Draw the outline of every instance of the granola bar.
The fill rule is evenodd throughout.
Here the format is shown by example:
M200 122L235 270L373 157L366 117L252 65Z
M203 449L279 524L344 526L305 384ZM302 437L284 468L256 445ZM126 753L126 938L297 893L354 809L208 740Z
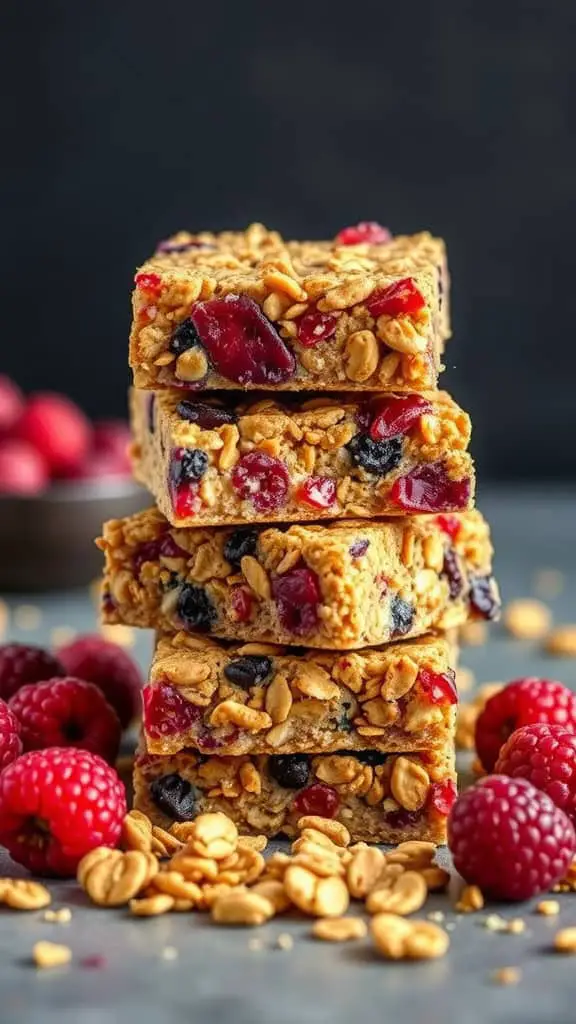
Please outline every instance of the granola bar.
M454 757L449 747L444 750L415 753L387 753L374 750L352 751L345 749L333 754L305 754L233 757L207 756L188 751L165 757L140 752L136 759L134 775L135 807L146 814L154 824L167 829L177 821L187 821L204 812L222 811L235 821L242 833L295 835L298 818L310 814L334 818L346 824L353 840L375 843L396 843L411 839L445 843L447 817L456 796Z
M143 737L149 753L169 755L191 746L203 752L231 755L276 753L327 752L341 749L362 750L368 745L390 752L445 747L454 733L457 693L448 642L440 636L344 653L294 649L262 644L228 644L182 632L158 638L148 686L144 689Z
M491 575L491 547L488 526L478 511L437 516L419 516L379 521L346 521L324 525L293 525L289 527L261 527L176 529L153 507L127 518L108 522L98 543L105 553L103 620L165 631L203 632L226 638L343 649L375 645L457 626L470 618L496 618L499 608L498 588Z
M271 399L243 402L238 395L225 405L216 396L199 402L172 391L155 392L131 391L131 420L135 442L132 448L135 477L149 488L163 514L174 526L219 525L258 521L306 521L345 515L367 517L422 512L456 511L472 506L474 478L472 459L467 450L471 430L470 419L445 392L385 394L361 403L352 395L279 404Z
M338 237L332 242L287 242L277 233L255 223L244 232L190 234L182 232L162 244L136 274L129 356L136 386L147 389L174 387L204 389L255 388L293 390L423 390L436 387L444 343L449 331L446 290L448 282L443 242L425 232L374 244L348 245Z

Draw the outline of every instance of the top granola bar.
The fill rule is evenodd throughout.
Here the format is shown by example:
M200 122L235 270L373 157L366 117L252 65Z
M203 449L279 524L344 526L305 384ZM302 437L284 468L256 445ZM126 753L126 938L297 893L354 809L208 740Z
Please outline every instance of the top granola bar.
M147 389L175 387L199 390L245 388L292 390L424 390L436 387L444 341L449 335L447 294L448 282L444 243L427 233L391 238L383 228L367 236L381 240L350 243L358 229L346 229L332 242L292 242L256 223L243 232L179 234L164 242L136 274L129 360L137 387Z

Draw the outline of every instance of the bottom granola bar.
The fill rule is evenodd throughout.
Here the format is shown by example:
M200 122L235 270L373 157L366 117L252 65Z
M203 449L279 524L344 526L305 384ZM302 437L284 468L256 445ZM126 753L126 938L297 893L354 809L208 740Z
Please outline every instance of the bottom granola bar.
M342 750L334 754L225 757L208 757L189 750L168 757L141 753L137 756L134 775L135 807L147 814L154 824L167 828L177 821L193 820L201 812L222 811L235 821L241 832L295 835L298 818L310 814L335 818L346 825L354 841L392 844L411 839L445 843L447 817L456 796L456 781L453 750L448 747L442 751L404 754L388 754L372 750L353 752Z

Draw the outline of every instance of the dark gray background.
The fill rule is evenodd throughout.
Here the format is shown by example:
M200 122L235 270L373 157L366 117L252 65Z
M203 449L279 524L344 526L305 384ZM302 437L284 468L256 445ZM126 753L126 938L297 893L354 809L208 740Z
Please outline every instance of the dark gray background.
M332 235L342 224L376 218L398 232L429 228L447 237L455 283L455 337L448 352L449 384L477 423L475 449L484 476L545 478L574 476L574 262L576 151L574 128L576 9L570 0L449 0L398 2L221 3L200 4L190 0L9 1L4 5L0 73L4 81L3 141L7 143L2 161L2 369L16 375L27 388L63 387L95 414L121 413L125 405L128 296L133 269L152 249L156 240L180 227L239 226L258 218L292 235Z

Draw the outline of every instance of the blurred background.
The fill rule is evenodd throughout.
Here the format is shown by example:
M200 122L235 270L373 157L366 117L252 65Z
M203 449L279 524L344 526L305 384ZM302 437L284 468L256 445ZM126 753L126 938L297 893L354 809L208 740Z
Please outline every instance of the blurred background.
M10 0L3 8L1 71L4 83L2 186L3 316L2 369L28 388L64 389L93 416L122 416L125 403L129 293L134 269L154 248L156 241L180 228L240 227L257 218L291 236L333 236L342 225L374 218L399 233L428 228L447 237L452 274L455 336L449 346L446 383L475 418L475 451L484 479L569 479L576 473L574 393L576 350L573 333L576 142L574 105L576 8L570 0L525 0L508 3L472 0L351 5L321 2L279 7L263 2L203 4L174 0L168 6L149 0L52 1L35 7Z

